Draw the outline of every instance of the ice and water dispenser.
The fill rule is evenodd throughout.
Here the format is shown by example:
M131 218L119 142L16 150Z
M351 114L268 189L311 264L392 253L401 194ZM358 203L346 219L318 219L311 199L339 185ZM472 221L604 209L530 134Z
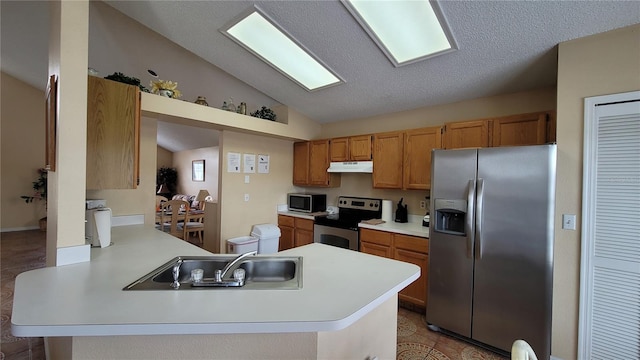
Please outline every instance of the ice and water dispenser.
M433 211L435 218L431 220L433 223L434 231L453 235L466 236L465 226L467 214L467 200L435 199L435 211Z

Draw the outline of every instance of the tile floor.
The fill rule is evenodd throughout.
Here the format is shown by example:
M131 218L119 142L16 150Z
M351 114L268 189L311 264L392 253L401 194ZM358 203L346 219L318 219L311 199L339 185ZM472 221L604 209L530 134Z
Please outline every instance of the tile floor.
M11 335L10 322L13 300L13 293L15 277L22 272L45 266L45 249L46 237L44 232L34 230L32 231L9 232L0 234L0 262L1 274L0 285L1 329L0 360L38 360L45 359L43 338L17 338ZM425 315L421 312L416 312L400 307L398 314L398 331L397 360L466 360L477 359L496 360L507 359L499 355L455 339L443 334L432 332L426 328ZM190 239L191 243L198 244L198 239Z

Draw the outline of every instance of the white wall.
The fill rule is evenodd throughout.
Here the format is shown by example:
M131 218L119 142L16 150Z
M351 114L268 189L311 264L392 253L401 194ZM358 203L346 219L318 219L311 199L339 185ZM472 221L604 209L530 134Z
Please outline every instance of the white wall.
M177 152L173 153L173 166L178 172L177 194L198 195L199 191L204 189L208 191L213 198L214 203L218 201L219 154L219 147L208 147ZM204 182L192 181L192 160L205 160L205 175Z
M295 190L292 184L293 150L293 141L239 133L228 131L222 131L220 140L221 174L221 185L219 198L221 247L225 248L227 239L235 237L249 235L253 224L273 223L277 225L277 204L286 204L286 194ZM264 154L270 156L270 170L268 174L251 173L251 174L227 172L227 157L230 152L242 154ZM249 194L249 202L244 202L244 194ZM249 184L245 183L244 178L249 175Z
M554 281L552 345L552 355L564 359L575 359L577 355L580 261L581 237L581 220L582 195L584 98L594 96L640 90L640 24L559 44L557 131L558 155L557 167L556 214L554 256ZM576 231L561 229L561 214L577 214Z

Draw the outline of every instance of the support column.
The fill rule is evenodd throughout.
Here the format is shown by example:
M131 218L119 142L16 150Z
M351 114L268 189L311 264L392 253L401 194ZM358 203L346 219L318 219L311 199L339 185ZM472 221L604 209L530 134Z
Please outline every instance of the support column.
M90 247L84 243L84 204L86 193L86 137L87 83L89 19L89 2L85 0L74 1L56 0L50 2L51 10L50 17L51 21L49 47L49 75L56 75L57 81L56 169L48 173L47 246L47 266L57 266L90 260Z

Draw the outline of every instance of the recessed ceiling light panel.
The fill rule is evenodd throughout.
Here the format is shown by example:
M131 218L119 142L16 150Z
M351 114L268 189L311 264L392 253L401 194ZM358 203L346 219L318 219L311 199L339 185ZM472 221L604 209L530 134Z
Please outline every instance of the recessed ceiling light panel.
M307 90L312 91L342 83L343 81L309 51L301 45L291 36L278 26L259 9L255 7L238 18L229 25L219 30L224 34L243 47Z
M457 46L437 3L426 0L397 0L393 1L385 0L376 1L366 0L342 0L343 4L396 67L416 62L438 55L457 50Z

